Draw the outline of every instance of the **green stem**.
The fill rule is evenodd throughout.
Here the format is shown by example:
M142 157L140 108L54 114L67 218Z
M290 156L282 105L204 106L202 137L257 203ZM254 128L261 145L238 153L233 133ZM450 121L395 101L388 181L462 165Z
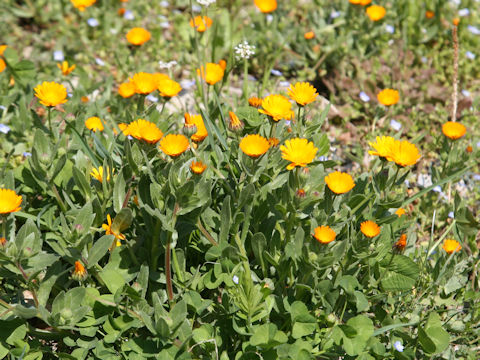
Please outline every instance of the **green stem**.
M2 215L1 220L2 218L2 233L4 238L7 239L7 217L6 215Z
M170 302L174 301L173 300L173 287L172 283L171 264L171 244L173 232L169 232L167 237L167 241L165 253L165 271L167 291L168 297ZM176 215L180 207L178 203L175 203L172 216L172 228L175 229L177 215ZM174 263L177 255L174 255ZM178 259L177 261L177 267L178 265Z
M300 106L298 106L297 119L297 134L300 138L301 134L302 123L301 118L301 111L302 107Z
M159 237L161 225L161 221L157 219L152 239L150 240L152 241L151 246L151 270L152 272L157 270L158 260L158 253L157 255L158 249L158 245L160 241Z
M51 107L47 107L48 119L48 124L50 132L50 136L51 134L52 138L54 138L53 127L52 129L51 118Z
M141 116L144 111L145 95L139 95L137 106L137 113Z
M243 96L246 104L248 101L248 64L247 59L245 59L243 60L244 64L244 69L243 90Z

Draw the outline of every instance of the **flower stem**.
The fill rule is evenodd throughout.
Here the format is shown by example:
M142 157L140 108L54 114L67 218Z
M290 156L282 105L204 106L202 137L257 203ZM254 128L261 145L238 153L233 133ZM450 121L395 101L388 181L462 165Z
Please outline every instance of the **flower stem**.
M54 136L54 135L51 123L51 107L47 107L48 119L48 127L49 125L50 134L53 138Z
M243 95L246 103L248 100L248 64L247 59L244 59L243 61L244 65L244 69L243 88Z

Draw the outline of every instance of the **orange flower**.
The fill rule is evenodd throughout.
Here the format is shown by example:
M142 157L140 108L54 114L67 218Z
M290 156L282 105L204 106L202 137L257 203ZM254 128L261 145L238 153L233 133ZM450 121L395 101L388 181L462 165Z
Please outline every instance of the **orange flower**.
M325 244L329 243L335 240L336 235L335 231L328 226L323 225L318 227L317 226L314 230L315 232L314 236L320 243Z
M41 104L48 107L53 107L67 102L67 92L66 87L62 85L55 82L43 82L43 83L34 88L35 96L39 99Z
M442 247L448 254L452 254L454 252L458 252L460 251L462 247L459 242L453 239L446 239Z
M350 0L348 1L352 4L366 6L364 5L368 5L370 4L372 0Z
M221 66L223 70L225 70L227 66L227 62L225 60L221 59L218 64L220 65L220 68Z
M72 278L75 280L79 281L83 281L85 280L87 276L87 272L85 268L81 262L79 261L75 261L74 267L75 266L74 270L72 274Z
M304 33L304 37L306 40L310 40L314 38L315 38L315 33L313 31L309 31Z
M427 10L425 13L426 18L430 19L434 17L435 15L435 13L433 11Z
M396 90L390 89L386 89L382 90L377 96L378 101L383 105L388 106L394 105L398 103L400 99L399 92Z
M454 18L452 22L454 26L458 26L460 22L460 18Z
M192 115L188 113L184 113L185 124L188 125L195 125L196 127L196 131L191 137L192 140L196 142L200 142L204 140L208 135L208 132L205 126L203 119L200 115Z
M213 23L212 19L207 16L203 16L203 17L199 15L194 18L195 19L190 19L190 25L191 27L196 29L197 31L201 33L205 32L208 28L210 28Z
M462 124L455 122L450 121L442 125L442 131L445 136L453 140L456 140L462 137L466 134L466 127Z
M139 72L141 73L136 73L130 81L134 84L136 93L141 94L149 94L157 89L158 85L157 77L151 73Z
M158 142L163 136L162 131L153 123L149 121L143 119L139 119L129 124L127 128L124 132L139 140L147 141L147 143L154 144Z
M130 44L138 46L143 44L151 39L151 33L145 29L139 27L135 27L130 30L126 35L127 40Z
M64 76L69 75L76 67L76 65L74 64L69 67L69 65L68 61L64 61L61 63L57 63L57 66L61 71Z
M297 166L301 167L305 167L314 160L316 154L319 149L314 146L313 142L309 142L307 139L299 138L293 138L285 141L285 145L279 146L282 154L282 158L286 160L291 162L286 168L289 170L293 170Z
M123 97L124 98L128 98L132 96L136 93L136 88L134 83L130 81L128 82L122 83L119 87L118 91L119 95Z
M184 152L189 149L189 143L188 138L181 134L169 134L161 140L159 145L161 150L166 154L172 157L175 157L180 155Z
M0 188L0 214L7 214L21 210L22 196L15 194L17 193L13 190Z
M5 237L0 237L0 246L3 247L6 245L7 241Z
M473 147L469 145L469 146L466 147L466 152L468 153L472 153L473 151Z
M117 125L121 132L126 136L128 136L127 127L128 129L128 124L124 123L120 123ZM118 132L116 128L113 128L113 133L116 135L118 135Z
M83 96L82 95L81 100L83 103L88 103L89 101L89 100L88 96Z
M399 239L394 245L394 247L397 251L402 252L405 248L407 244L407 238L406 234L402 234Z
M71 0L71 2L75 8L82 12L88 7L92 5L97 1L95 0Z
M379 234L381 229L380 228L375 222L369 220L362 223L361 224L361 232L366 236L370 238L372 238L378 235Z
M247 135L241 140L239 145L241 150L247 155L251 157L255 158L259 157L267 152L270 146L267 139L257 134L252 135Z
M382 6L376 5L372 5L367 8L366 11L367 16L373 21L378 21L382 19L386 14L386 9Z
M202 66L201 69L197 69L197 74L203 78L208 84L213 85L222 80L224 75L224 69L219 64L213 63L208 63L207 62L206 67Z
M96 117L89 117L85 122L85 126L90 130L94 132L98 131L97 130L101 132L102 131L104 130L104 127L100 118Z
M269 13L275 11L277 8L277 0L254 0L254 3L257 8L263 13Z
M258 111L271 117L273 121L278 121L282 119L290 120L294 117L294 113L291 108L292 105L286 96L274 94L266 97L262 101L262 109L259 109Z
M421 157L418 148L413 144L408 141L404 140L403 141L395 140L392 149L390 157L386 159L394 162L399 166L403 167L408 166L415 165Z
M406 214L406 210L402 208L400 208L396 210L395 213L398 217L402 217L401 216Z
M343 194L349 192L356 185L351 175L347 173L336 171L331 173L324 178L326 184L331 191L336 194Z
M4 71L6 69L6 65L5 61L1 58L0 59L0 73Z
M270 137L268 140L270 147L274 147L278 146L278 145L280 141L279 139L274 137Z
M304 106L313 102L317 98L318 94L315 88L310 84L306 82L299 82L294 85L290 85L288 92L289 97L293 100L300 106Z
M105 231L106 235L112 235L115 237L116 241L116 246L120 246L121 244L120 240L125 240L126 238L127 237L123 234L119 232L112 229L112 220L110 215L108 213L107 215L107 224L102 224L102 227Z
M250 97L248 100L250 106L257 108L259 108L262 104L262 99L257 97Z
M243 123L234 112L230 111L229 110L229 115L230 121L228 125L230 130L235 131L240 131L243 129L244 125Z
M193 161L190 166L191 171L196 174L202 174L205 170L207 167L208 166L200 161L197 162Z
M176 96L182 89L182 88L179 83L175 81L168 78L163 80L164 81L160 81L158 89L161 96L163 97L170 98Z

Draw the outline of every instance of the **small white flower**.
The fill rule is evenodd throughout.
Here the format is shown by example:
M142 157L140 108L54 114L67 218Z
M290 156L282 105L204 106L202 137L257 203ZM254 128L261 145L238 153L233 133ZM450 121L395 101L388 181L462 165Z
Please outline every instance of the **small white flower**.
M201 6L197 5L198 4L193 4L192 7L192 11L195 12L201 12L202 9Z
M476 58L476 55L470 51L466 51L466 53L465 54L468 59L473 60Z
M338 18L341 14L341 12L339 11L335 11L335 10L331 12L330 17L333 19Z
M273 15L269 14L266 16L267 23L271 23L273 20Z
M239 284L239 280L238 276L234 275L232 279L233 282L238 285Z
M188 90L194 86L196 82L193 80L184 79L180 81L180 86L181 84L182 89L187 90Z
M198 3L203 6L207 7L212 4L216 2L216 0L197 0Z
M290 126L291 122L290 120L286 120L285 123L286 126Z
M284 74L280 71L275 69L272 69L271 72L272 75L277 76L281 76Z
M105 62L101 59L99 58L95 58L95 62L100 66L104 66L105 64Z
M290 87L290 83L287 81L281 81L280 83L279 81L279 86L282 87Z
M470 95L471 95L469 91L464 89L464 90L461 91L464 96L466 97L470 97Z
M64 55L62 51L60 50L56 50L58 51L54 51L53 56L54 60L57 61L64 61Z
M418 185L423 187L426 188L432 185L433 183L430 175L426 174L419 174L417 180Z
M87 21L88 25L91 27L97 27L99 24L98 20L94 18L89 18Z
M393 119L390 121L390 125L394 130L398 131L402 128L402 124L399 122Z
M454 212L452 211L448 213L448 217L453 219L454 217Z
M67 94L68 98L70 98L74 95L73 94L68 92Z
M395 31L395 27L391 25L387 24L386 26L385 24L385 28L388 33L393 34Z
M428 60L427 57L422 57L421 59L422 63L427 63Z
M146 96L146 99L152 102L158 102L158 98L153 95L149 94L151 95Z
M164 0L160 2L160 6L165 8L168 7L169 7L169 2L165 0Z
M174 67L178 63L175 61L171 61L167 62L159 61L159 67L162 69L170 69Z
M10 127L4 124L0 124L0 132L4 134L9 134L7 133L11 131Z
M370 101L370 97L364 92L362 90L359 94L360 99L364 102L368 102Z
M134 20L135 18L135 17L132 11L130 10L126 10L123 17L125 18L123 19L130 20Z
M5 106L1 105L0 104L0 108L2 111L6 111L7 109Z
M470 25L466 28L473 34L476 35L480 35L480 29L477 28L477 27Z
M441 186L438 185L436 186L432 189L433 191L438 193L442 193L442 189Z
M400 341L396 341L393 346L394 346L395 350L399 351L397 352L402 352L404 351L404 347Z
M461 17L469 16L470 12L468 8L463 8L465 9L461 9L458 11L458 15Z
M244 41L244 42L237 45L234 50L235 50L235 55L237 59L238 60L245 59L243 60L248 59L254 55L255 55L255 46L251 45L246 41Z

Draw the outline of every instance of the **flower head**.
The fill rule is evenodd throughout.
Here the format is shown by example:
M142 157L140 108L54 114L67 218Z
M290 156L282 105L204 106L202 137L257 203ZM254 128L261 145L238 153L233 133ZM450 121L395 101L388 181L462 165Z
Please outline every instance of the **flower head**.
M313 31L309 31L304 33L304 37L306 40L310 40L314 38L315 38L315 33Z
M85 125L88 129L94 131L92 132L100 131L100 132L104 130L104 127L102 122L100 118L96 117L90 117L85 121Z
M366 11L367 16L373 21L378 21L382 19L386 14L386 9L382 6L376 5L372 5L367 8Z
M428 19L430 19L434 17L435 15L435 13L433 11L429 10L428 9L425 13L425 17Z
M275 11L277 8L277 0L254 0L254 3L257 8L263 13L269 13Z
M162 97L170 98L176 96L182 89L181 85L177 82L171 79L167 78L159 82L158 88L159 92Z
M241 141L239 145L242 151L247 155L251 157L256 158L266 153L270 147L267 139L257 134L253 134L245 136Z
M292 170L297 166L304 167L313 161L318 150L319 149L314 146L313 142L309 142L307 139L297 138L293 138L295 139L286 140L285 145L279 146L282 154L282 158L286 160L291 162L287 167L288 170Z
M229 112L229 116L230 120L228 125L230 130L235 131L240 131L243 129L244 125L243 123L234 112L230 111Z
M250 106L257 108L259 108L262 104L262 99L257 97L250 97L248 100Z
M362 233L366 236L370 238L372 238L376 236L380 233L380 228L375 222L368 220L369 221L362 222L361 225L360 229Z
M292 105L286 96L276 94L265 97L262 101L262 109L259 109L258 111L271 117L274 121L278 121L282 119L290 120L294 117L294 113L291 108Z
M197 71L198 75L202 77L208 84L213 85L222 80L224 75L224 70L225 70L221 65L214 63L207 63L205 67L203 66L202 65L201 69L197 69Z
M371 0L350 0L348 1L352 4L366 6L364 5L368 5L373 1Z
M326 184L331 191L336 194L343 194L349 192L356 185L351 175L343 172L336 171L331 173L324 178Z
M181 134L169 134L161 140L159 145L161 150L166 154L172 157L178 156L184 152L189 149L190 145L187 137Z
M191 171L196 174L201 174L204 172L207 167L207 165L200 161L196 162L197 161L193 161L190 166Z
M235 53L237 60L244 59L248 59L252 56L255 55L255 46L251 45L246 41L242 43L238 44L235 48Z
M396 341L393 345L394 348L399 352L403 352L404 350L404 346L400 341Z
M399 166L403 167L416 164L421 157L417 147L413 144L405 140L396 140L393 144L392 152L390 157L391 161L395 162Z
M216 2L216 0L197 0L198 3L203 6L207 7L212 4Z
M196 129L196 131L191 137L192 140L196 142L200 142L204 140L208 135L208 132L205 126L203 119L201 115L192 115L188 113L184 113L185 124L186 126L191 125L195 125Z
M108 213L107 215L107 224L102 224L102 227L105 231L106 235L112 235L115 237L116 241L116 246L120 246L121 244L120 240L125 240L126 238L127 237L123 234L119 232L112 229L112 220L110 215Z
M162 131L153 123L149 121L143 119L139 119L129 124L127 128L124 132L133 137L139 140L147 141L147 143L154 144L158 142L163 136Z
M453 239L446 239L443 244L442 248L449 254L451 254L454 252L458 252L460 251L462 247L459 242Z
M306 82L299 82L294 85L290 85L288 92L289 97L293 100L300 106L304 106L311 103L316 100L318 94L315 88L310 84Z
M35 96L39 99L40 103L48 107L53 107L67 102L67 92L66 87L62 85L55 82L43 82L43 83L34 88Z
M97 1L95 0L71 0L71 2L75 8L79 9L78 10L83 12L85 9L86 8L92 5Z
M7 214L21 210L22 197L19 195L17 195L15 191L10 189L6 189L0 188L0 214Z
M141 45L145 43L151 39L151 33L145 29L140 27L135 27L128 31L127 35L126 33L126 38L129 43L137 46Z
M208 28L210 28L213 23L212 19L207 16L203 16L203 17L199 15L192 19L190 19L190 25L191 27L196 29L197 31L201 33L205 32Z
M5 246L7 243L7 241L5 237L0 237L0 245L1 247L5 247Z
M87 277L87 272L85 268L81 262L79 261L75 261L74 267L75 267L73 272L72 274L72 278L75 280L80 281L84 281Z
M99 168L97 169L93 168L91 172L90 171L90 175L101 183L103 183L104 178L105 180L104 174L104 170L103 166L99 166ZM113 168L111 172L108 166L105 170L106 178L107 181L110 181L110 176L112 173L112 176L115 169L114 170Z
M134 84L136 93L141 94L149 94L157 89L158 83L156 76L150 73L140 72L141 73L136 73L130 81Z
M383 105L385 106L389 106L394 105L398 103L400 99L399 92L396 90L387 88L387 89L382 90L377 96L378 101Z
M329 243L335 240L336 235L335 231L328 226L326 226L322 225L322 226L317 227L313 230L315 231L314 236L320 243L325 244Z
M270 137L268 140L270 147L274 147L278 146L278 145L280 141L278 138L274 137Z
M393 137L387 136L380 136L382 137L377 136L376 139L376 143L370 142L369 141L369 145L375 149L375 151L372 150L368 152L371 155L378 156L382 158L384 158L390 161L391 161L391 157L394 146L395 140Z
M397 242L395 242L394 247L397 251L402 252L405 248L407 244L407 238L406 234L402 234Z
M123 97L124 98L128 98L132 96L136 93L136 88L134 83L130 81L123 83L119 86L118 91L119 95Z
M402 208L400 208L396 210L395 213L398 217L402 217L401 216L406 214L406 210Z
M1 58L0 59L0 73L1 73L6 69L6 65L5 61Z
M68 61L64 61L61 63L57 63L57 66L61 71L64 76L69 75L76 67L76 65L74 64L70 66L69 65Z
M456 140L462 137L466 134L466 127L462 124L455 122L449 121L442 125L442 131L445 136L453 140Z

